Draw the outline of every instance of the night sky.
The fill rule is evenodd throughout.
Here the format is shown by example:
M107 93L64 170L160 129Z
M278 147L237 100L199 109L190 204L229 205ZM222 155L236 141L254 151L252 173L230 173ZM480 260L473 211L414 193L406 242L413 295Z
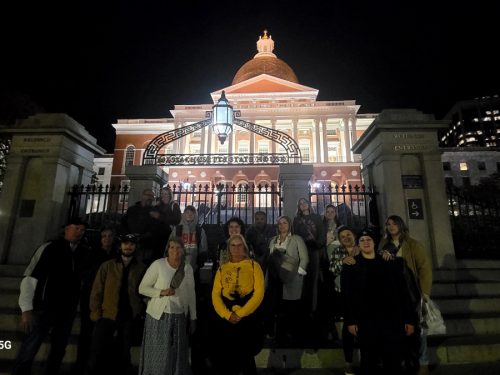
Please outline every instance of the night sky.
M292 67L302 84L319 89L319 100L355 100L361 106L360 113L373 113L388 108L416 108L441 118L457 100L500 94L499 64L498 59L500 6L492 1L467 2L467 6L443 2L371 1L366 3L358 1L210 1L68 1L58 4L16 2L13 8L2 10L1 114L17 106L36 105L48 112L65 112L86 127L109 152L113 150L115 132L110 124L121 118L151 118L170 117L169 111L176 104L211 103L210 92L230 85L237 69L256 54L256 42L263 29L267 28L275 41L275 53Z

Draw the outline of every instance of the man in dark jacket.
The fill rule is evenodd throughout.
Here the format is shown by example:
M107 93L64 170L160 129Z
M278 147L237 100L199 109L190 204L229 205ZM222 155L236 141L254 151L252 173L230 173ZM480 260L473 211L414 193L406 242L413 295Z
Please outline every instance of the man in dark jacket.
M123 234L128 234L130 233L139 235L137 254L138 258L144 261L150 261L152 258L152 254L154 246L154 231L157 226L157 219L155 215L153 204L155 197L155 195L151 189L145 189L142 193L141 201L136 202L134 205L129 207L121 222L120 233Z
M21 319L21 324L26 336L17 354L12 374L30 374L33 360L46 336L51 330L51 346L44 373L48 375L58 375L60 365L64 356L80 296L82 279L87 267L88 248L81 243L87 225L79 219L73 219L65 226L63 238L48 242L39 247L33 256L25 272L20 288L19 304L22 312Z

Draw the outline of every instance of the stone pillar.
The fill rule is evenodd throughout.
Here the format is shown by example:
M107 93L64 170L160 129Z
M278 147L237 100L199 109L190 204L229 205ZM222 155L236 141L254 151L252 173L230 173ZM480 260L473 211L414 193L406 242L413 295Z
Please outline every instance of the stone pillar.
M145 166L127 166L125 172L125 173L130 181L130 189L128 198L129 206L131 206L142 199L142 192L146 189L150 189L154 191L157 196L158 196L160 190L168 181L168 174L165 173L162 168L155 165L149 165Z
M60 233L68 218L69 200L68 193L74 184L85 185L90 184L93 171L94 154L102 155L106 151L98 146L95 139L80 124L65 114L39 114L20 121L15 127L2 131L13 135L4 184L4 189L0 197L0 264L27 264L37 246L49 239L56 238Z
M321 123L319 119L314 119L314 139L311 139L312 142L311 142L314 146L314 152L315 156L314 161L316 163L321 163L321 144L320 135L321 127Z
M323 161L324 163L328 163L329 162L328 153L328 127L327 125L328 119L324 118L321 120L323 124L323 133L322 131L323 137L322 143L323 145Z
M271 153L273 154L277 152L276 149L276 143L275 141L271 141ZM277 121L276 119L272 119L271 122L271 126L274 132L275 129L276 131L276 125Z
M391 214L399 215L406 221L413 237L423 242L435 267L455 267L455 257L441 160L441 153L438 147L438 130L448 126L446 121L436 121L433 115L428 115L413 109L383 111L364 133L353 147L354 153L362 155L364 183L375 185L378 192L378 208L381 224Z
M343 119L344 127L344 138L345 162L350 162L352 161L351 156L351 144L350 139L349 122L349 118L345 118Z
M279 179L282 186L283 198L283 214L292 218L295 216L297 208L297 203L300 198L305 198L309 200L309 183L313 173L313 165L297 165L290 164L286 165L280 165L279 174Z

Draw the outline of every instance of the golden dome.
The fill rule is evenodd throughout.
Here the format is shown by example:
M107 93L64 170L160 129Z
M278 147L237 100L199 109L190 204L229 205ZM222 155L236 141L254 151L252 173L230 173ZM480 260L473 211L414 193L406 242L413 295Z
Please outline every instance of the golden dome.
M257 76L262 74L266 74L299 84L297 77L294 72L287 63L280 59L273 53L274 47L274 42L271 35L267 36L267 30L264 30L264 36L259 36L259 39L256 44L258 52L253 59L244 64L237 72L232 82L233 85Z
M232 82L233 85L257 76L262 74L266 74L296 83L299 83L297 76L289 65L279 58L273 57L259 57L251 60L244 64L237 72Z

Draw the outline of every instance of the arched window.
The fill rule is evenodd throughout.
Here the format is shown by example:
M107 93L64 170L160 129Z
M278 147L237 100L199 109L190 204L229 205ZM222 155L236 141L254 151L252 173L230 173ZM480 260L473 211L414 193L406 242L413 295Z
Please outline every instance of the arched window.
M126 148L125 155L125 161L124 165L127 166L133 165L134 163L135 147L133 146L129 146Z

